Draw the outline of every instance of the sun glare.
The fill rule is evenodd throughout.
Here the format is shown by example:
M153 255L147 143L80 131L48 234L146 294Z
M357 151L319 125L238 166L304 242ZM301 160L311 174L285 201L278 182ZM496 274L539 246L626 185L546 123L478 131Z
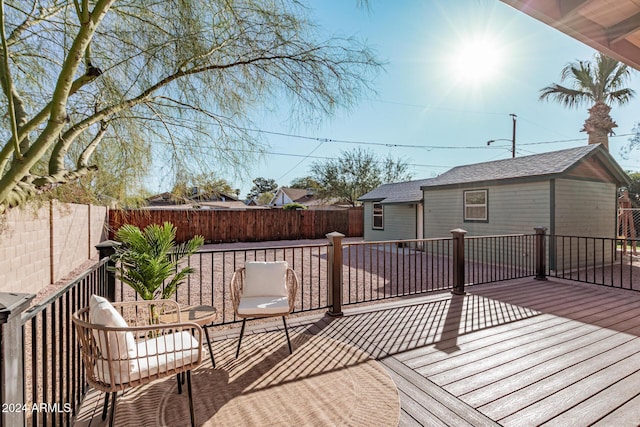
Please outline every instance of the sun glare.
M494 39L485 37L461 41L460 45L452 54L450 61L452 75L461 83L475 84L488 83L499 76L504 65L505 53L503 47Z

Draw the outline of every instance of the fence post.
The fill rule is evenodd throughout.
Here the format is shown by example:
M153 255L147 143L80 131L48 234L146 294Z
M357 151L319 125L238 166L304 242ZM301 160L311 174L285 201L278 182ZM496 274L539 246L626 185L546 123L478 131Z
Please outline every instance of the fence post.
M13 293L0 292L0 402L9 406L0 413L0 426L23 426L25 422L25 413L22 409L24 403L24 382L23 327L21 319L22 312L27 309L35 295L31 294Z
M330 308L327 314L331 316L342 316L342 282L343 282L342 267L343 262L342 239L346 236L338 232L333 232L325 235L332 245L328 247L328 268L329 294L329 304Z
M465 295L465 260L464 237L467 231L459 228L450 231L453 237L453 271L454 287L452 291L453 295Z
M114 268L116 264L112 259L107 262L106 298L113 302L115 301L116 277ZM106 257L109 257L115 253L115 248L120 245L120 242L110 240L105 241L101 242L95 246L99 253L99 258L102 259Z
M536 235L535 247L536 265L536 273L535 280L547 280L546 275L546 234L547 228L543 226L538 226L534 228Z

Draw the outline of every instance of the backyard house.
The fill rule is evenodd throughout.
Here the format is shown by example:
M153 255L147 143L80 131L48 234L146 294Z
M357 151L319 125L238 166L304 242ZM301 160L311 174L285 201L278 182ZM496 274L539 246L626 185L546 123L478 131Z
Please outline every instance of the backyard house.
M607 151L601 145L591 145L546 153L456 167L433 179L383 185L359 198L364 202L364 240L392 240L423 237L430 238L451 236L450 229L463 228L471 236L524 233L531 234L536 226L545 226L550 234L574 236L616 237L616 218L617 188L629 184L628 177Z
M420 187L430 181L429 179L418 180L396 183L385 184L363 195L358 199L364 204L364 239L368 241L410 239L419 239L424 237L423 218L423 193Z
M451 229L460 228L467 230L469 236L523 233L530 234L536 226L545 226L552 235L604 237L612 238L616 237L617 189L622 186L629 185L628 177L608 152L601 145L597 144L534 155L456 167L423 185L425 212L425 237L446 237Z

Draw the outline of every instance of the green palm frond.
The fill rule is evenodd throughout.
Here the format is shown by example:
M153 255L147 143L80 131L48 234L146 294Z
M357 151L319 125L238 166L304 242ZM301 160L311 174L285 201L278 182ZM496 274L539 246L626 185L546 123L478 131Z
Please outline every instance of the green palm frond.
M116 239L122 243L111 258L120 264L116 271L118 279L127 284L146 300L158 298L168 298L173 295L189 274L193 273L194 269L190 267L179 269L180 260L195 253L204 242L204 237L196 236L188 241L177 245L175 244L176 229L173 224L166 222L162 225L152 224L141 230L137 227L130 225L124 225L116 232Z
M590 99L590 93L565 87L557 84L553 84L542 89L540 95L540 100L546 100L551 99L569 108L577 107L578 106L585 102L585 100Z
M555 83L540 90L540 100L553 100L567 107L575 107L588 103L604 102L608 104L627 104L636 92L628 88L623 88L630 75L630 69L624 64L599 52L592 61L577 61L567 64L561 71L561 81L569 83L568 87Z

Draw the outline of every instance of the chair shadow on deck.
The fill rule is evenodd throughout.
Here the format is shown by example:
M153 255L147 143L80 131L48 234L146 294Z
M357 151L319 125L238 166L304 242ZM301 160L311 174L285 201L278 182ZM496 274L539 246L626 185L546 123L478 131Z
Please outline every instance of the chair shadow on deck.
M216 364L218 369L212 369L208 362L192 373L196 424L201 425L237 425L240 419L249 424L264 422L271 407L276 411L270 419L277 425L309 425L310 420L318 423L341 424L352 412L360 417L373 412L379 402L364 395L369 389L390 397L396 396L397 408L388 410L390 424L399 410L395 386L382 367L377 367L368 355L359 349L324 337L296 333L292 338L294 353L290 356L283 333L260 333L247 336L241 357L234 359L236 340L217 341ZM116 420L117 425L181 425L189 418L182 396L177 393L176 378L151 384L138 393L128 393L120 399ZM330 400L339 395L345 402L341 411L324 399ZM301 404L301 399L307 402L310 394L317 396L312 403ZM358 387L362 382L368 387ZM95 414L94 423L100 416Z

